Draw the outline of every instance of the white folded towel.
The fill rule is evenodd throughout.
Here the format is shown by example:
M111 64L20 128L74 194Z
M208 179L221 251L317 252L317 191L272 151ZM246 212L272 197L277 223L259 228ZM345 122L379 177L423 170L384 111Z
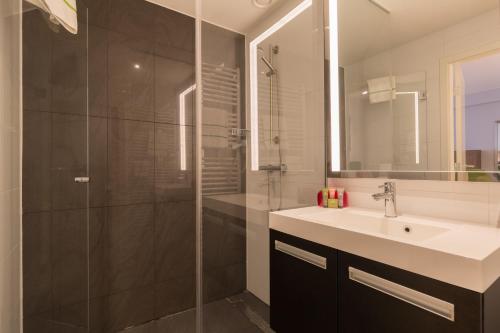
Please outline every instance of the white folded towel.
M367 80L368 86L368 90L370 103L377 103L389 101L396 98L396 80L394 76L389 76Z
M53 22L61 24L65 28L72 34L77 34L78 30L77 11L76 0L26 0L29 2L43 10L49 14Z

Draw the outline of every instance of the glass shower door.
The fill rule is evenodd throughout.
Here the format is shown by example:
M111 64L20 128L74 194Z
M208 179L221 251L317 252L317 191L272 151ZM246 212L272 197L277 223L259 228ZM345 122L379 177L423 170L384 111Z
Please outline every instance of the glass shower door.
M274 2L268 7L257 1L238 0L222 7L215 1L202 1L202 18L212 23L203 22L201 32L201 77L201 110L197 110L202 126L198 130L198 165L201 169L198 185L201 214L199 225L201 232L201 265L198 272L202 279L201 329L205 332L270 332L269 311L270 296L269 283L269 213L276 210L313 205L316 192L324 186L324 70L323 1L314 0ZM240 13L249 13L241 22L230 20L232 8L237 8ZM213 13L226 13L216 18Z
M54 24L48 16L25 2L23 17L23 124L23 280L24 332L88 332L89 326L88 232L89 228L89 164L87 88L87 8L79 2L79 30L77 35L70 34L62 27Z

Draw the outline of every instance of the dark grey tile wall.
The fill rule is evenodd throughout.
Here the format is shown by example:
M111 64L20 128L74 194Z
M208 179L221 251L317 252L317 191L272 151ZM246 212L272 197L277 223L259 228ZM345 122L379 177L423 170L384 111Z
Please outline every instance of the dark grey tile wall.
M73 36L61 29L54 31L38 11L28 11L23 16L24 76L23 234L23 269L25 332L113 332L194 307L195 303L194 102L188 98L185 130L187 151L186 170L180 170L180 133L178 95L194 83L194 19L141 0L79 0L80 16L80 34ZM218 298L240 292L245 287L244 222L212 211L207 219L207 285L207 297ZM211 53L209 61L244 67L241 56L244 49L241 36L218 29L211 29L211 36L221 35L218 53ZM91 178L89 186L74 183L74 177L86 174L88 168ZM211 224L213 216L223 221L223 225Z

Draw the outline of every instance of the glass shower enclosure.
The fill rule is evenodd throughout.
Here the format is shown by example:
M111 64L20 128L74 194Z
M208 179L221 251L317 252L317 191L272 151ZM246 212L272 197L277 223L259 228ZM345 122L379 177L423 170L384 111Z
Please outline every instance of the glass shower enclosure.
M23 144L23 244L24 332L269 332L269 212L312 205L325 182L324 2L318 0L262 1L86 0L77 0L79 29L75 36L52 22L51 17L26 1L23 10L24 123Z

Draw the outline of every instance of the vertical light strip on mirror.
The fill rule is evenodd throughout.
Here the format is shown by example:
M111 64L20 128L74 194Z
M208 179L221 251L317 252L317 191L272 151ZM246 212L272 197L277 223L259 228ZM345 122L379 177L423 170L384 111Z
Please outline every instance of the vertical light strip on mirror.
M338 44L338 4L337 0L329 0L329 42L330 48L329 52L330 60L330 109L330 136L331 172L337 172L341 170L340 123L339 70L339 64L338 53L339 49Z
M413 95L414 101L414 110L415 132L415 162L416 164L420 164L420 135L419 130L420 132L419 117L419 92L417 91L415 92L396 92L396 95Z
M259 112L258 101L258 49L257 51L258 45L303 12L312 5L312 0L305 0L265 31L250 42L249 47L250 80L250 114L251 144L251 171L259 171L259 129L258 116Z
M187 155L186 150L187 146L186 137L186 98L189 93L193 92L196 88L196 83L179 94L179 135L180 143L179 141L180 155L180 171L187 171Z

